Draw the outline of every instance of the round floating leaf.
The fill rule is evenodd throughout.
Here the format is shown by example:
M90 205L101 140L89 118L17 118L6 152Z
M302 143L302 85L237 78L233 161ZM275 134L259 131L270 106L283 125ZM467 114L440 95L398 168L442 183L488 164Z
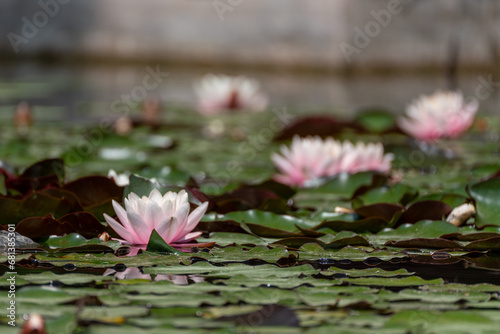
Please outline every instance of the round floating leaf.
M476 211L476 227L481 228L487 225L500 225L500 177L496 177L467 187L468 192L475 203Z
M314 230L318 230L321 231L321 229L328 228L334 231L351 231L359 233L366 232L376 233L381 230L388 225L388 222L384 219L376 217L372 217L353 221L343 221L339 220L329 221L324 222L314 227Z
M445 193L439 193L435 194L432 194L424 196L420 198L419 197L419 201L429 200L433 200L442 202L447 204L452 208L454 208L466 202L467 202L467 197L463 196L459 194Z
M39 190L51 185L58 186L64 177L64 172L63 161L60 159L46 159L38 162L29 167L18 177L7 177L5 180L5 184L6 188L15 189L23 193L25 193L30 190Z
M252 224L258 226L258 225L278 230L294 233L298 233L301 231L296 227L299 226L305 229L313 228L317 223L288 215L281 215L270 212L255 210L249 210L247 211L243 211L231 212L223 216L223 220L233 220L239 222L243 222L248 225Z
M356 197L353 201L353 208L355 208L363 205L365 206L373 204L384 203L391 203L405 205L412 200L418 195L418 191L411 187L399 183L391 187L385 186L371 189L361 195Z
M357 207L355 210L356 213L362 217L372 218L376 217L377 218L381 218L389 223L397 214L402 212L404 208L400 205L388 203L377 203L379 204L374 204L363 206Z
M33 192L28 196L21 199L17 199L0 196L0 212L2 213L0 216L0 224L17 224L22 220L29 217L42 217L50 214L56 217L60 217L72 211L73 207L72 203L65 198L56 198L41 192Z
M389 241L396 242L396 241L407 240L417 238L436 238L458 232L458 228L452 224L442 221L421 221L415 224L404 224L395 229L386 229L374 235L368 235L367 238L370 242L381 245Z
M125 189L123 195L124 198L128 197L128 195L132 192L140 197L145 196L149 196L152 190L160 188L160 184L155 180L149 179L136 175L131 175L129 179L129 185Z
M343 131L350 124L328 116L310 116L301 119L288 126L275 137L275 140L279 140L290 139L296 135L301 137L312 136L320 136L322 137L335 136Z
M455 249L459 249L463 246L457 242L445 239L439 238L412 238L414 239L395 241L390 241L386 242L385 246L388 246L404 248L420 248L441 249L446 248Z
M91 238L96 237L107 229L100 223L98 219L90 213L82 211L68 214L56 220L50 216L40 217L32 217L22 220L17 226L17 230L18 232L31 238L38 238L53 235L62 235L72 233L78 233L82 235L86 238Z
M85 245L70 247L58 249L55 253L82 253L86 254L95 253L115 253L114 249L108 246L97 244L85 244Z
M362 172L351 175L346 174L342 174L328 181L324 184L316 188L308 189L303 189L298 193L307 192L320 193L324 193L333 194L348 198L352 197L357 189L363 186L368 186L372 184L375 173L371 172Z
M378 133L382 132L387 131L394 128L396 124L395 116L391 113L387 111L383 110L373 109L375 110L368 110L360 113L356 119L356 122L362 126L369 131Z
M342 248L346 246L370 246L370 243L364 238L351 231L341 231L331 240L328 241L324 246L325 249L338 249Z
M487 250L496 250L496 251L500 250L500 236L496 236L491 238L480 240L474 241L470 243L465 246L466 249Z
M445 218L451 211L451 207L447 204L439 201L429 200L420 201L413 204L401 215L398 221L398 224L407 223L415 223L424 220L440 220Z
M297 249L304 245L304 244L313 243L317 243L323 247L324 247L325 244L319 240L315 239L316 238L304 237L291 237L287 238L284 238L277 241L273 242L273 244L283 245Z

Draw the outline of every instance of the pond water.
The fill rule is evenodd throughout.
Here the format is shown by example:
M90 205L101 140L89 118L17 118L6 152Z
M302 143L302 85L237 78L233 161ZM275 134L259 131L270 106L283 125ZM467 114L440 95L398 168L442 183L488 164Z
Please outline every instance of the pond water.
M495 113L500 95L494 88L482 102L480 119L463 138L420 145L390 125L408 102L420 94L446 87L445 77L425 75L345 76L323 73L239 72L258 79L271 100L271 108L289 109L294 122L307 115L328 114L322 121L333 122L338 118L348 119L335 135L339 139L382 141L386 151L394 154L391 175L369 172L335 176L314 187L293 189L270 180L276 170L269 156L287 142L272 139L280 130L268 134L275 112L229 114L202 118L196 111L192 83L206 72L224 72L217 70L160 67L171 74L153 91L164 104L163 125L138 124L127 136L100 129L97 121L108 114L113 101L133 92L149 71L145 66L44 66L27 64L5 64L0 67L0 168L0 224L6 229L8 225L39 243L38 248L16 249L14 268L9 266L7 253L0 254L0 306L4 309L11 303L9 278L14 273L18 324L23 324L31 313L40 313L46 320L49 333L248 333L285 333L414 334L457 333L456 326L466 333L495 333L500 323L500 191L500 178L491 177L500 170L498 142L499 121ZM163 192L187 189L191 203L210 202L210 208L196 228L201 232L198 246L181 253L155 239L147 250L130 257L131 249L115 240L104 241L95 237L105 231L118 237L104 222L104 214L115 216L112 200L120 202L131 192L147 196L154 187ZM33 104L36 121L27 133L19 133L11 124L13 106L25 99ZM466 202L474 203L478 214L458 228L444 220L452 209ZM367 119L361 109L376 106L387 111L388 129L363 127ZM459 78L466 96L472 95L487 73ZM106 176L110 168L131 174L128 187L120 186ZM0 323L1 333L19 333L3 319ZM292 125L281 134L295 131ZM132 109L139 114L139 102Z
M265 92L269 95L271 107L281 108L285 107L300 113L324 112L350 116L362 109L376 107L383 108L395 113L402 113L409 102L423 94L428 94L454 86L458 86L465 96L477 96L481 103L481 113L492 114L497 111L500 100L500 85L491 73L466 73L459 76L457 84L451 84L443 73L413 73L361 74L349 75L329 72L319 73L273 71L252 69L193 68L168 64L147 64L122 66L106 64L56 65L45 65L28 63L5 63L0 66L0 106L10 106L22 100L29 100L33 105L57 107L60 114L54 115L55 111L45 111L41 118L71 121L86 121L101 117L109 113L110 103L124 94L130 94L135 86L141 85L148 68L157 68L169 74L156 89L150 91L151 95L159 97L165 105L193 107L197 98L192 88L194 82L206 73L242 75L257 79Z

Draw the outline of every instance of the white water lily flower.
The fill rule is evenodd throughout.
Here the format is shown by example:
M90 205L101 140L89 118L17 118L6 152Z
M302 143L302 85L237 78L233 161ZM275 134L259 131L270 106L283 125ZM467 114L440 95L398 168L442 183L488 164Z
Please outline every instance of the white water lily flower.
M199 82L195 83L194 88L199 98L197 110L201 114L208 115L221 113L229 111L245 110L252 111L261 111L265 109L267 105L267 99L263 94L259 92L259 83L255 80L249 79L243 76L233 77L222 75L207 74Z
M203 203L190 213L190 205L186 191L182 190L178 193L172 192L167 192L163 197L157 189L153 189L149 196L144 196L141 198L132 191L124 201L125 209L113 200L112 203L120 223L106 214L103 215L107 223L123 238L122 242L135 245L144 246L148 244L152 231L156 230L166 243L173 246L183 247L188 242L195 239L203 233L199 232L191 232L199 222L207 210L208 202Z

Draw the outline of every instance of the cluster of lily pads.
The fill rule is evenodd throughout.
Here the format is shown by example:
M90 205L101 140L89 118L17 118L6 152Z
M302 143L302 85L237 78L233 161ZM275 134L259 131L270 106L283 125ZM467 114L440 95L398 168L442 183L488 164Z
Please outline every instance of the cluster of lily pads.
M256 332L309 333L444 333L455 325L466 331L494 331L498 327L500 250L500 183L496 141L489 136L495 129L495 119L473 121L477 108L476 102L464 103L460 94L446 93L424 98L410 105L406 119L381 110L362 111L352 120L330 115L298 116L261 145L251 137L269 124L272 114L232 112L241 109L261 110L267 103L252 81L213 77L197 88L201 98L198 113L188 109L169 114L157 123L133 121L128 130L105 133L84 155L81 148L99 128L75 129L25 123L22 131L6 127L0 138L5 144L0 150L0 222L5 229L13 224L18 235L16 260L19 316L41 313L50 333L81 332L210 333ZM457 138L472 126L472 131L462 139ZM217 85L216 93L208 94L211 85ZM467 211L453 210L466 204ZM15 331L3 322L2 329ZM372 144L352 143L353 139ZM0 304L9 303L4 295Z

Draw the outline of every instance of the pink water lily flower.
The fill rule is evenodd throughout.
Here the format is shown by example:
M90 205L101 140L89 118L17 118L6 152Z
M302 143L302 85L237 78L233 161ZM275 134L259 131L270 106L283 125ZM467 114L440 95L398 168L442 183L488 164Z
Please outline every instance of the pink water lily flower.
M242 76L234 77L219 75L207 74L199 82L195 83L194 88L199 97L197 109L200 114L207 115L216 114L231 111L245 110L252 111L261 111L265 109L267 105L267 99L259 90L259 82Z
M463 134L472 124L479 105L478 101L475 99L467 103L464 100L463 95L459 92L438 92L429 96L422 96L407 107L406 112L406 117L399 117L398 122L401 129L411 136L421 141L430 141L442 138L456 138Z
M275 165L282 174L275 174L273 178L277 181L290 186L306 187L316 185L320 178L329 177L339 174L344 173L352 174L364 171L369 171L390 172L393 154L384 154L384 149L381 143L373 143L365 144L360 142L356 144L346 141L343 143L332 138L321 139L320 137L312 137L302 138L295 136L292 141L290 148L284 145L281 148L281 154L273 153L271 157Z
M106 214L103 215L107 223L123 238L122 243L138 246L142 249L145 249L149 240L154 228L167 244L176 247L188 247L188 242L193 240L200 236L203 232L191 232L196 226L207 210L208 202L203 203L190 213L190 205L186 191L182 190L178 193L172 192L168 192L162 196L158 190L154 188L149 195L141 198L132 191L124 201L125 209L113 200L112 204L119 219L120 223Z

